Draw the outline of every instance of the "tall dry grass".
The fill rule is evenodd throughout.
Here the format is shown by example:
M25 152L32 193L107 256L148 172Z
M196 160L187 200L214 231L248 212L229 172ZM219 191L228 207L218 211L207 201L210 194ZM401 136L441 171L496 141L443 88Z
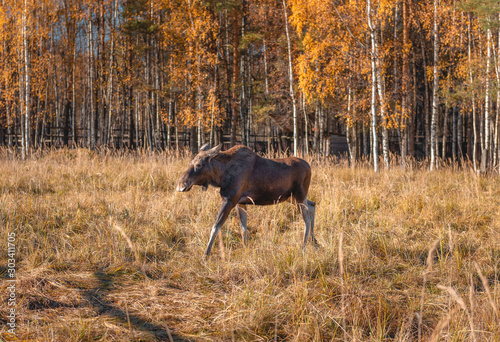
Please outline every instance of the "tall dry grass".
M249 247L242 247L237 216L234 212L220 233L225 246L225 261L217 248L207 262L202 256L220 204L218 192L212 187L206 193L196 188L188 193L175 193L175 182L190 160L185 154L93 152L82 149L44 152L24 162L1 151L0 174L0 235L5 247L8 232L17 232L17 308L19 326L15 337L6 333L7 305L0 305L0 331L4 340L69 341L152 341L156 340L217 341L417 341L421 330L421 340L466 341L500 341L498 309L500 301L500 179L496 176L477 176L471 170L448 166L431 173L418 167L403 171L398 167L375 174L366 165L350 168L342 161L309 159L313 169L310 199L316 202L316 235L322 247L315 249L310 245L304 254L300 249L303 224L295 206L286 203L275 206L248 208ZM2 277L6 277L6 252L1 252ZM0 300L6 304L8 294L2 285ZM433 241L438 241L429 254Z

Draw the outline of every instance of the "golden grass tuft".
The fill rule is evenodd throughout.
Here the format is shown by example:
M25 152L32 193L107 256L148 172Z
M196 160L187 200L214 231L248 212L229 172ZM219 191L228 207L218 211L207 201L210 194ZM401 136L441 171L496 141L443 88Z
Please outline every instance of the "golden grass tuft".
M215 189L204 192L196 188L187 193L175 193L175 182L190 160L186 154L135 152L91 151L80 149L41 152L23 162L0 150L0 230L5 246L8 232L16 232L17 305L18 325L15 338L7 333L6 319L8 306L0 305L0 332L5 340L68 341L274 341L278 340L303 341L416 341L421 328L422 341L428 339L495 341L500 340L500 328L498 323L500 246L500 178L495 175L477 176L469 168L445 167L431 173L415 165L405 172L398 167L375 174L367 165L348 168L344 162L310 158L313 175L309 198L316 202L316 235L321 247L316 249L309 245L304 253L300 249L303 224L295 207L287 203L266 207L248 207L249 242L247 249L242 246L237 215L233 213L221 231L225 256L215 247L209 260L204 260L203 253L220 204L219 195ZM1 276L6 278L7 253L1 253ZM3 286L0 301L7 303L7 291ZM469 300L461 296L470 291Z

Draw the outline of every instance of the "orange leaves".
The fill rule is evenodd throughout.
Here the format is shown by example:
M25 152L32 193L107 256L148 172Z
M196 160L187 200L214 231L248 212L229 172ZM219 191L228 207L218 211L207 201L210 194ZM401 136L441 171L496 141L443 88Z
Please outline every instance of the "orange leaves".
M354 4L346 1L336 2L295 0L291 2L293 11L292 22L301 35L304 52L298 59L298 67L299 85L309 102L317 100L324 102L338 97L339 93L346 91L349 80L347 76L352 70L353 65L351 62L354 56L360 54L359 47L362 47L364 22L356 15L361 13L359 3Z
M303 52L297 61L300 88L309 102L318 100L328 106L332 106L348 124L357 121L366 122L369 115L370 98L371 76L370 58L372 53L368 39L370 31L367 22L368 14L375 24L378 48L376 59L386 99L377 101L377 107L384 106L386 118L382 125L391 128L399 127L409 113L402 113L400 93L384 90L392 85L395 59L410 54L411 42L402 47L400 41L392 39L394 28L402 30L400 21L401 13L395 18L395 13L402 2L395 0L385 0L371 1L371 12L367 13L367 1L342 1L327 2L319 0L292 0L292 22L300 34Z
M210 75L217 61L216 51L212 48L218 31L218 21L214 19L214 13L206 3L200 0L180 0L174 1L164 0L161 5L168 13L168 20L164 22L162 28L165 39L172 43L170 75L170 87L175 90L178 101L180 122L188 127L195 126L201 123L206 126L214 122L219 122L220 115L212 85L213 79Z
M169 20L165 22L162 28L167 40L173 40L182 43L178 40L182 40L186 45L204 42L214 37L217 27L217 22L213 20L213 16L201 0L181 0L177 1L163 0L162 4L164 9L169 12Z
M222 123L222 116L220 110L219 102L215 93L214 88L208 92L207 97L203 99L199 107L194 107L189 104L196 99L190 98L186 98L179 101L180 110L178 114L179 123L188 127L198 126L200 125L206 129L210 128L213 125L218 128ZM167 119L165 115L163 118L166 123Z

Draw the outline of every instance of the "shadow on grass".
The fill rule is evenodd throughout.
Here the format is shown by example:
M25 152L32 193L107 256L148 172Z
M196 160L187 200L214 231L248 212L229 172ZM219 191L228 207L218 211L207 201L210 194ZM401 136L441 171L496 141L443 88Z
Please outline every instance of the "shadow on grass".
M166 327L159 324L151 323L138 315L132 314L126 309L119 307L107 299L106 298L106 292L112 290L115 282L113 276L100 271L93 274L99 282L94 288L88 289L81 289L87 301L97 309L99 315L106 314L114 317L118 319L126 326L129 326L131 330L133 329L148 333L157 341L184 341L188 342L190 340L174 334Z

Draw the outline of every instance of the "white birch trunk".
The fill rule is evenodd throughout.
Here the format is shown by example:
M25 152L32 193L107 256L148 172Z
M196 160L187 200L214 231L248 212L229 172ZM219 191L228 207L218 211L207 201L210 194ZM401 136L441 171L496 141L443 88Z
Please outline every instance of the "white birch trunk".
M76 95L75 80L76 58L76 38L73 45L73 55L72 76L72 148L76 148L77 139L76 120Z
M488 166L489 162L488 162L490 143L489 138L490 140L490 99L489 94L490 82L489 75L490 71L491 49L491 38L492 36L490 27L487 30L487 54L486 69L485 92L485 102L484 121L483 140L481 156L481 172L485 172Z
M304 121L305 145L305 154L308 155L309 155L309 131L308 133L309 128L308 125L309 125L308 118L306 110L306 105L305 96L302 92L302 104L304 117Z
M288 26L288 18L285 0L283 0L284 15L285 21L285 28L287 40L288 56L288 67L290 90L290 95L292 100L293 112L293 152L295 157L297 154L298 137L297 126L297 122L296 103L294 91L293 86L293 77L292 62L291 45Z
M351 134L351 130L354 122L353 117L351 112L352 106L352 91L351 86L349 86L348 93L348 105L347 103L348 120L346 126L346 136L348 147L350 166L354 167L356 151L355 147L353 143L355 138Z
M15 51L19 53L18 54L19 62L17 66L19 78L19 108L21 125L20 129L21 137L21 149L22 159L26 159L25 152L25 136L24 132L25 132L24 128L25 126L24 122L25 118L24 111L25 96L24 89L25 89L24 84L24 77L22 63L23 55L24 53L22 49ZM24 25L21 31L21 37L23 40L24 34ZM17 142L17 136L14 143L15 145Z
M431 154L430 169L431 171L435 169L437 165L436 155L437 149L436 150L437 138L437 126L438 104L439 71L438 69L439 57L438 29L438 0L434 0L434 9L433 32L434 36L433 43L433 53L434 57L433 74L433 91L432 106L431 129Z
M427 159L430 155L430 125L429 101L429 87L427 77L424 77L424 122L425 137L424 141L425 149L425 156ZM424 70L427 70L427 66L424 41L422 38L421 43L421 47L423 67Z
M89 114L89 144L91 148L94 148L96 143L95 138L95 134L94 130L95 126L94 121L94 100L93 77L93 35L92 18L89 12L88 34L89 54L89 90L90 100L89 107L90 105Z
M23 158L28 156L29 152L30 142L30 91L29 63L29 59L28 42L27 31L28 27L27 18L27 0L24 0L23 21L23 42L24 78L24 107L25 121L24 119L25 126L23 127L25 139L24 139L23 154L22 152Z
M375 62L376 70L375 69L377 81L376 81L378 93L380 104L380 111L382 127L382 147L384 163L387 170L390 168L389 159L388 136L388 132L386 119L385 106L386 108L385 99L385 90L383 86L384 82L380 72L380 61L378 57L378 45L375 37L375 41L376 57L375 55L376 64Z
M266 39L263 39L263 45L264 69L265 91L265 97L266 105L269 97L269 91L268 72L267 51ZM269 116L268 115L267 124L267 137L268 153L272 152L271 151L271 128L272 130L271 124L271 120Z
M445 110L443 122L443 126L442 145L442 151L441 153L443 160L446 158L446 152L447 136L449 132L448 128L449 108L449 104L447 99L445 102ZM447 79L447 92L449 95L450 83L450 74L449 72ZM452 121L453 119L453 110L452 112ZM455 130L451 133L454 134ZM453 145L452 148L453 150Z
M114 47L114 37L117 12L117 0L115 0L114 3L113 15L113 19L111 37L110 55L109 68L108 91L107 98L108 104L108 108L107 133L105 144L109 144L112 136L111 132L112 124L111 126L112 112L113 86L113 69Z
M313 143L313 147L314 151L316 154L319 153L319 107L318 100L315 100L315 115L314 130Z
M372 154L374 166L374 171L378 173L378 149L377 128L376 105L376 53L375 32L374 28L372 24L371 15L371 0L367 0L367 13L368 25L370 30L371 50L371 76L372 81L371 86L371 119L372 141Z
M323 139L324 135L324 121L323 110L323 106L324 105L320 104L319 109L319 144L318 149L319 147L319 153L322 154L324 153L324 143Z
M473 87L473 78L471 58L472 53L471 52L471 25L470 23L472 19L469 13L468 36L468 53L469 75L469 85L471 90L472 100L472 118L473 134L472 151L472 155L474 171L477 172L477 160L476 152L477 138L476 115L475 99L475 95Z
M494 158L492 166L499 165L499 173L500 171L500 145L499 147L500 139L499 125L500 117L499 119L500 113L500 88L497 88L497 101L495 125L494 134L494 141L493 154ZM498 86L500 83L500 30L499 33L497 50L496 77ZM500 18L500 12L498 16Z
M170 151L171 145L171 130L173 122L173 113L172 96L173 98L172 87L171 82L169 82L169 92L168 111L167 132L167 149L169 149ZM170 77L173 78L173 67L172 62L173 64L172 56L170 56Z
M265 89L266 101L269 95L269 91L268 72L267 51L266 40L264 38L263 43L264 62L265 80Z
M500 126L500 93L500 89L497 89L497 106L495 126L495 137L496 141L495 154L497 156L496 160L498 165L498 170L500 174L500 130L499 132ZM498 43L497 50L498 48L497 57L497 84L500 84L500 31L499 29ZM500 12L498 15L498 19L500 20Z
M403 60L401 81L402 85L402 95L401 132L402 136L401 157L401 168L406 169L406 158L409 148L409 137L414 138L409 132L413 125L413 121L412 117L414 113L410 114L408 109L409 105L409 99L408 88L409 78L408 71L409 53L410 49L408 46L408 24L407 5L405 0L402 1L403 29Z

